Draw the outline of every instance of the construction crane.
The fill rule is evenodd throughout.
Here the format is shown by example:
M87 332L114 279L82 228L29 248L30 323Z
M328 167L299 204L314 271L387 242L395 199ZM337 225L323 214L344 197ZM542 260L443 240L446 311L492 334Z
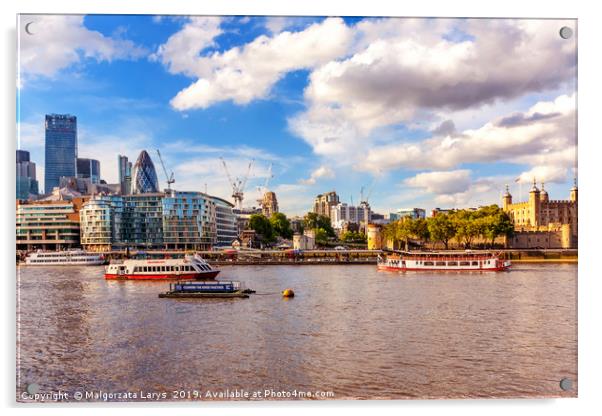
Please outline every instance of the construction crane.
M161 164L167 181L167 189L171 191L171 186L175 181L174 177L174 173L173 170L169 176L165 165L160 152L159 149L156 149Z
M362 186L360 192L360 203L363 202L369 203L369 199L374 188L374 179L370 184L368 190L368 192L365 196L364 192L366 188L365 186Z
M270 181L274 176L272 172L273 165L274 164L270 163L266 177L263 186L258 186L257 189L259 191L260 197L257 201L260 207L262 207L263 201L263 197L268 190L269 183Z
M243 208L244 190L254 162L254 159L251 160L248 166L246 174L242 179L237 177L233 179L233 177L231 176L226 163L224 159L221 156L220 158L227 176L233 191L232 197L234 200L236 208L240 210Z

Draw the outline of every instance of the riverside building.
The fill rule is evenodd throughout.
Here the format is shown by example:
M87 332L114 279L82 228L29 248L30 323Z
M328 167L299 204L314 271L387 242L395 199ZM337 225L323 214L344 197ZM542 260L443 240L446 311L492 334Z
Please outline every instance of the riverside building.
M502 198L502 209L508 213L514 224L514 235L508 239L508 246L512 248L559 248L570 249L577 248L578 234L578 191L576 183L571 189L568 200L550 200L542 182L540 191L534 180L533 186L530 191L528 201L514 203L508 188Z
M16 244L17 250L61 250L78 247L80 243L80 210L86 198L75 198L70 201L44 201L18 202L16 209Z
M197 192L179 192L173 190L167 193L153 193L125 195L100 195L87 202L82 208L82 244L85 249L91 251L108 251L112 249L201 250L207 250L221 242L231 244L236 237L236 219L232 211L232 205L221 199Z

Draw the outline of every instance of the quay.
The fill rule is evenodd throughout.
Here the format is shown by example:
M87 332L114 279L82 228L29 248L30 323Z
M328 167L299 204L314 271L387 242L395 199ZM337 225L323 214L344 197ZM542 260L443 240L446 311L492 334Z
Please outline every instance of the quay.
M282 266L309 265L369 265L377 263L378 256L382 254L383 250L362 250L358 249L346 250L241 250L228 249L217 251L200 251L196 252L181 250L115 250L102 253L107 261L131 258L182 258L186 255L197 253L212 265L221 266L235 266L258 265L265 266L278 265ZM502 252L505 258L510 260L514 263L578 263L578 249L495 249ZM26 252L17 252L17 261L24 261ZM480 250L472 250L476 253Z

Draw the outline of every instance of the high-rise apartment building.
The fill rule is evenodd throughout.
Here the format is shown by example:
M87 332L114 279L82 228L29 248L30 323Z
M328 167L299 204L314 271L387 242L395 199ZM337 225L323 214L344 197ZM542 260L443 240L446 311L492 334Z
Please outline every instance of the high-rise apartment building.
M71 115L51 114L45 116L45 193L50 194L54 187L58 187L59 183L60 177L76 177L77 143L77 118Z
M334 190L327 193L317 195L314 201L313 212L330 218L331 212L331 208L339 204L339 197Z

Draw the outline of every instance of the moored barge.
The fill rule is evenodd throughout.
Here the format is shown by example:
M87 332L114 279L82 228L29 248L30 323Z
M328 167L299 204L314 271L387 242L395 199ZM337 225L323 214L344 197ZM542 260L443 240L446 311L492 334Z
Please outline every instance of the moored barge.
M394 252L378 258L377 266L379 270L396 271L500 271L507 270L511 265L511 261L502 258L501 253L474 251L467 250L462 252L455 252L451 251L445 252Z
M159 294L159 298L249 298L248 293L254 293L253 291L247 290L243 290L241 282L235 281L201 281L197 282L179 282L170 284L169 292Z

